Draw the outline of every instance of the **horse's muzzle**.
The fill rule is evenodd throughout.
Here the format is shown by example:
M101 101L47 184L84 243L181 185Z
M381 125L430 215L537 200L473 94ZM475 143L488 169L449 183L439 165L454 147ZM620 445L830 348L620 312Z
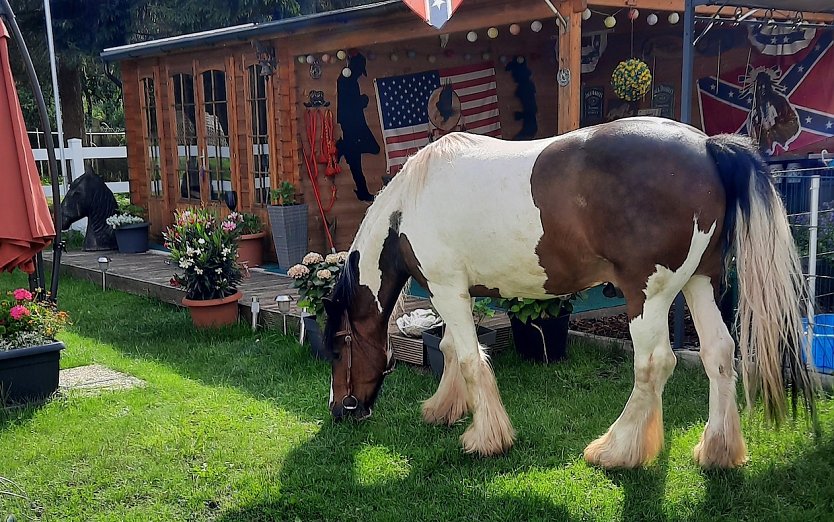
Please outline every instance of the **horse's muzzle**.
M370 417L372 413L372 409L364 404L358 400L355 408L346 408L343 403L335 403L331 408L331 412L334 422L338 422L346 418L352 418L359 421L364 420Z

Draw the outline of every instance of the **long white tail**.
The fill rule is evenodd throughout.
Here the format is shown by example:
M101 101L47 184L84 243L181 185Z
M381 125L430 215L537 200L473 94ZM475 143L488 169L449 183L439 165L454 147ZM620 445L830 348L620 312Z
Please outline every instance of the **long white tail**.
M790 386L795 413L798 394L802 394L806 406L815 418L814 400L818 381L809 367L811 362L801 320L804 303L807 297L798 254L790 231L785 209L761 157L746 138L730 135L710 137L706 146L715 161L727 193L728 208L725 226L727 246L734 243L739 286L739 300L737 317L744 389L748 407L752 405L760 391L767 417L779 423L786 415L786 384Z

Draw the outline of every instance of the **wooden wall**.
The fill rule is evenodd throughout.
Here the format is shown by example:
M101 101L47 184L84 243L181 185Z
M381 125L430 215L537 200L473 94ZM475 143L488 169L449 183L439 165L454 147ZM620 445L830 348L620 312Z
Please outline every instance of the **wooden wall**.
M367 59L367 76L360 79L360 91L370 98L365 113L366 121L383 150L377 155L363 154L363 170L371 193L382 189L382 176L387 175L383 137L373 79L479 63L491 62L495 68L502 133L505 139L512 139L521 128L521 122L514 119L514 113L522 108L515 94L516 85L500 57L526 56L537 94L539 138L556 134L556 76L555 55L556 27L549 24L538 33L533 33L526 22L520 35L514 36L509 33L507 25L501 25L498 39L488 39L485 27L477 30L479 37L473 44L467 41L465 32L451 34L446 48L447 54L441 47L439 37L423 38L357 48ZM334 240L339 250L349 246L369 204L358 200L354 193L355 185L347 164L341 160L342 173L336 176L337 199L327 219L337 223ZM304 102L312 90L324 91L335 121L338 78L346 64L343 60L322 64L322 76L314 80L310 74L310 66L294 61L296 69L296 104L298 127L304 150L308 150ZM306 201L310 206L310 249L322 251L327 246L322 222L306 167L301 160L298 165ZM331 180L323 178L324 165L320 165L319 187L323 203L327 207L331 196ZM334 126L337 138L342 134L336 122ZM298 45L293 48L303 55L303 46ZM335 58L338 48L326 52ZM390 60L391 53L399 56L397 61ZM430 54L437 60L433 63L427 61ZM490 53L486 60L482 53ZM409 58L409 50L415 55Z

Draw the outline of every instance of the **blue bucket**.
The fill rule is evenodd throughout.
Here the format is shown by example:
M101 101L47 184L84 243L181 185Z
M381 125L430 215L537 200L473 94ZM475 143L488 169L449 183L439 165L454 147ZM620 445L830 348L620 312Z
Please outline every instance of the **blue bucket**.
M819 372L826 373L834 373L834 314L821 314L815 316L813 343L811 351L814 365ZM807 331L807 319L803 319L803 326Z

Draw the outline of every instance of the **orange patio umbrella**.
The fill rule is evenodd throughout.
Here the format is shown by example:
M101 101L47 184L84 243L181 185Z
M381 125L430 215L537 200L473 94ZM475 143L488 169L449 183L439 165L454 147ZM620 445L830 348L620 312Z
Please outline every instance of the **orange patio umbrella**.
M0 138L0 207L0 272L11 271L18 268L30 274L36 269L32 257L44 249L55 237L55 229L43 191L28 137L10 67L8 43L9 35L4 24L0 20Z

